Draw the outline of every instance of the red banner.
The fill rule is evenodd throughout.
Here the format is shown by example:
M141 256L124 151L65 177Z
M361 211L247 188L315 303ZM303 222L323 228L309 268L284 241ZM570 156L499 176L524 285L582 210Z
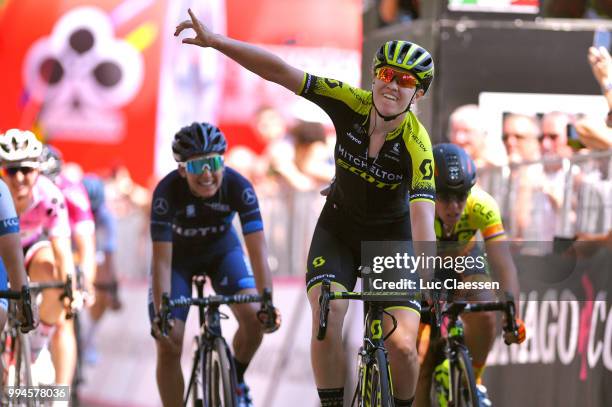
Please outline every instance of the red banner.
M3 68L3 96L0 100L0 131L16 127L36 130L39 136L59 147L67 160L79 162L86 171L104 169L119 164L127 165L136 180L145 181L152 173L153 142L158 89L160 36L166 1L138 0L75 1L65 0L21 0L8 2L2 12L0 30L3 34L0 46L0 64Z

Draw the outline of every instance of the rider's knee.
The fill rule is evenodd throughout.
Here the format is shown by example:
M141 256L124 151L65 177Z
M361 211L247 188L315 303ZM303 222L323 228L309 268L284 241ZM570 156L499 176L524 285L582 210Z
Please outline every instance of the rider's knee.
M240 328L244 329L244 330L248 335L250 339L257 340L255 339L261 340L263 337L263 328L257 317L254 311L253 314L248 317L243 319L239 321Z
M392 335L385 344L390 354L393 358L402 360L405 363L412 365L418 363L418 354L416 345L416 341L406 337L399 338L395 338L394 339Z
M171 361L180 360L182 352L182 344L178 341L170 337L157 340L157 349L158 357L160 361Z
M346 304L341 301L331 301L329 305L329 311L327 319L328 333L330 330L342 329L344 319L346 315L347 309ZM320 316L320 311L318 307L312 309L312 313L313 329L316 331L318 328Z
M481 335L486 334L484 335L495 336L496 331L497 319L496 313L492 312L484 312L482 313L478 313L470 316L471 318L466 320L465 324L468 325L468 332L470 324L478 325L478 334Z
M55 267L55 260L52 251L42 248L35 255L30 262L28 269L28 273L32 276L37 276L43 274L49 276L53 275Z

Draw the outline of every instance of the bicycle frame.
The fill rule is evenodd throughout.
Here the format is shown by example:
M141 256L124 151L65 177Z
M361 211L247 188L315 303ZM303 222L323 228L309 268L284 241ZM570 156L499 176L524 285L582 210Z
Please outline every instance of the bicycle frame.
M217 295L204 297L204 286L205 280L204 276L197 276L194 280L198 296L194 298L181 298L170 300L167 293L163 293L160 313L162 317L162 334L167 335L169 328L168 320L171 308L197 306L200 328L199 334L196 338L196 346L189 383L186 391L183 405L186 406L189 400L189 396L197 378L197 371L201 361L202 351L213 347L215 340L219 338L223 340L221 325L221 320L228 317L219 310L221 305L225 305L256 302L262 302L264 309L271 309L272 305L271 292L266 288L262 295L255 294L251 295L235 295L227 296ZM231 372L235 372L233 358L228 357L231 368ZM233 376L231 385L235 387L237 380Z
M429 312L433 320L431 326L431 339L432 343L437 343L442 349L443 356L442 360L447 359L449 362L449 405L454 405L455 401L453 398L455 390L460 383L454 383L455 371L458 367L459 363L459 351L465 347L463 322L459 318L460 314L478 312L497 311L504 312L506 319L506 325L503 331L517 331L515 319L515 307L513 299L508 293L505 302L484 302L478 303L456 302L452 302L443 310L439 302L435 300ZM442 323L445 316L448 321L446 326L447 336L442 336ZM439 357L435 359L434 365L437 366L441 361ZM431 345L429 349L434 349Z
M364 302L364 328L363 343L359 350L359 371L358 384L351 405L353 405L358 396L360 401L366 400L372 385L369 370L375 360L375 354L377 350L383 350L386 361L387 351L384 346L384 341L391 336L397 327L397 322L393 315L384 311L384 306L380 303L371 301L365 298L363 294L358 292L349 292L331 291L331 282L328 280L323 280L321 288L321 293L319 301L321 306L320 311L319 330L316 339L323 340L326 334L327 320L329 309L329 301L342 299L349 300L359 300ZM383 335L383 316L386 314L392 318L393 328L387 335ZM393 386L392 386L390 365L386 362L386 366L389 379L389 395L392 400L393 394Z
M186 390L184 401L184 407L188 402L190 392L195 383L197 370L201 362L200 358L203 348L212 346L214 339L218 337L223 338L222 333L221 324L222 314L219 310L219 304L215 304L208 307L198 306L198 314L200 330L199 336L196 339L196 348L194 352L193 363L192 369L188 386ZM195 282L197 293L197 299L204 299L204 279L196 278ZM229 363L233 363L232 359Z

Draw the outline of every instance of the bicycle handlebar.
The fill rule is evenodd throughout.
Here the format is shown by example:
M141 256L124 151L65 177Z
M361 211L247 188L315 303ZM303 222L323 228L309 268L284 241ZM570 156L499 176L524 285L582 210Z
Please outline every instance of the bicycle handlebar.
M22 301L22 305L21 309L24 321L20 328L22 333L26 333L34 328L34 319L32 310L31 305L31 301L30 290L28 286L24 285L20 291L11 291L13 290L0 291L0 298L4 298Z
M331 300L337 300L342 299L366 301L372 301L369 297L360 292L336 291L331 293L331 281L327 279L322 280L321 292L319 299L320 310L319 319L319 326L317 334L317 339L322 340L325 338L329 311L329 304Z
M67 274L65 282L56 281L48 282L31 282L29 285L29 290L32 292L42 291L46 289L63 289L63 291L59 298L64 304L66 312L66 318L71 319L74 315L74 311L72 307L72 303L74 299L74 294L72 286L72 276ZM65 299L68 299L68 302L66 303Z
M262 304L262 310L258 311L258 319L260 313L264 313L268 315L268 320L274 323L273 313L272 294L270 289L266 288L262 294L238 294L226 296L224 295L216 295L200 298L191 298L181 297L176 299L170 300L168 293L162 293L160 312L160 325L162 336L168 336L170 315L173 308L195 306L202 307L259 302Z
M518 328L515 320L516 312L514 299L511 293L505 292L505 301L476 303L458 302L453 302L443 311L436 309L433 314L429 311L434 317L438 323L440 322L438 316L446 315L456 319L462 313L482 312L493 311L500 311L504 313L506 321L502 331L507 333L511 333L516 336L518 332ZM504 338L504 341L506 345L512 344ZM435 301L434 306L437 304Z

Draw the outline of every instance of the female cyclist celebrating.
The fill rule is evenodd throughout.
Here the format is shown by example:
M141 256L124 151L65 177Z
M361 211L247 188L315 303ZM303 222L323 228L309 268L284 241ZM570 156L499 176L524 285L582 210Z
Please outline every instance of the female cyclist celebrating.
M372 87L370 91L352 87L340 81L316 76L299 70L263 49L210 32L189 9L191 19L178 24L175 37L186 29L194 29L196 37L183 39L183 43L216 49L264 79L277 83L320 106L332 119L337 135L335 150L336 174L313 236L308 259L307 286L313 321L313 332L311 342L311 360L322 406L342 406L345 366L342 339L342 326L347 307L346 302L332 302L330 311L326 340L316 340L319 311L318 300L321 280L330 279L336 290L351 290L356 282L361 256L361 241L412 240L420 242L435 242L434 223L435 187L433 177L433 156L428 133L410 110L413 103L425 94L433 78L434 70L432 56L419 45L406 41L390 41L382 45L374 56ZM390 303L388 310L398 321L397 331L386 341L392 372L396 406L410 406L413 400L418 372L416 341L420 316L420 305L413 297L399 303ZM392 321L384 320L384 329L389 332Z

